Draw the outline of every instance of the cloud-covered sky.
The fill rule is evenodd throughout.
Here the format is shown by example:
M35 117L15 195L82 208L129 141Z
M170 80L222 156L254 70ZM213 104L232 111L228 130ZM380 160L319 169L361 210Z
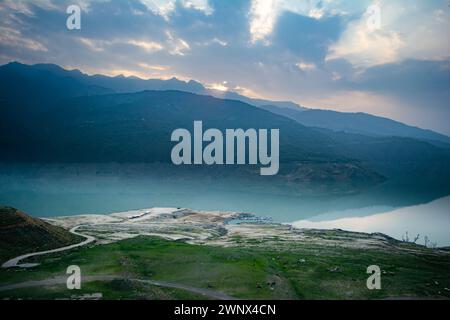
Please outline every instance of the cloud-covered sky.
M246 95L274 99L291 100L308 107L346 111L362 111L393 118L411 124L450 134L450 0L215 0L0 0L0 64L18 60L24 63L55 63L67 68L77 68L87 73L135 75L144 78L167 78L194 79L212 88L237 91ZM73 4L81 6L81 30L66 29L67 7Z

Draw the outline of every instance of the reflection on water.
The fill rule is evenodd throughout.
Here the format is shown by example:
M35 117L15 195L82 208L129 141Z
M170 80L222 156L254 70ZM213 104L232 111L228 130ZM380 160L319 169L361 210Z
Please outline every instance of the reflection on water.
M35 216L53 216L95 213L108 213L153 207L183 207L202 210L217 210L247 212L262 216L271 216L275 222L287 222L307 220L311 223L354 217L368 217L353 227L360 231L373 231L384 232L396 237L407 231L411 234L429 232L428 236L441 244L445 242L440 228L450 226L443 212L449 208L448 199L435 205L422 205L450 194L450 185L448 181L440 181L426 177L397 180L392 179L380 185L355 194L333 195L293 188L274 180L266 180L258 176L255 180L244 179L223 175L211 177L207 175L183 176L152 167L112 165L55 165L0 165L0 204L13 206ZM401 221L402 228L394 231L370 218L382 213L400 212L412 208L425 208L415 214L400 214L398 219L389 221ZM372 229L364 229L369 224Z
M313 219L316 220L330 216L340 215L343 218L337 219L320 221L302 220L292 223L295 227L304 228L331 229L342 229L351 231L368 232L368 233L379 232L383 233L400 240L405 237L407 231L410 241L419 234L421 236L416 243L424 244L426 235L433 242L437 242L438 246L450 246L450 196L449 196L424 204L396 209L389 212L360 217L344 218L347 214L345 211L332 213Z

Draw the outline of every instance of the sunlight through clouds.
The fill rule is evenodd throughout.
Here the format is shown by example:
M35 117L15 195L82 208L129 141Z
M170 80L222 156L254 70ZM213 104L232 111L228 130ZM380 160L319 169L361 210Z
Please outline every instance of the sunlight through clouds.
M174 12L176 8L177 2L176 0L141 0L144 5L150 10L156 14L163 16L164 18L169 19L169 16ZM183 7L198 10L203 12L207 15L211 14L213 10L209 5L208 0L182 0L178 2L183 6Z
M450 57L450 44L447 33L450 28L449 10L440 9L430 10L428 2L420 1L402 2L384 1L380 0L374 3L380 8L381 26L378 30L371 30L367 25L368 16L367 12L357 20L350 22L338 41L329 48L328 60L344 58L356 66L365 68L388 63L397 62L408 59L420 59L433 60L446 59Z
M73 32L66 29L66 7L73 2L69 0L0 0L0 63L4 64L14 60L26 63L54 63L63 66L75 66L83 71L95 70L100 73L133 75L148 78L166 78L174 76L188 80L193 79L218 91L234 92L276 100L290 100L305 106L343 110L359 106L361 111L394 117L398 120L413 119L415 124L446 131L448 127L450 88L448 68L450 59L450 43L448 35L450 28L450 9L448 0L425 1L421 0L402 1L398 0L243 0L239 1L187 0L81 0L77 2L82 8L82 30ZM368 28L368 7L378 5L380 9L380 28Z
M147 51L150 52L161 50L163 49L163 46L161 44L154 42L148 41L130 40L129 39L128 43L135 46L142 48Z
M250 11L251 20L250 25L250 31L253 43L260 40L265 40L266 36L272 32L278 13L278 7L279 3L275 0L253 0Z
M296 65L300 70L305 72L314 70L316 69L316 65L312 63L308 63L303 61L296 63Z

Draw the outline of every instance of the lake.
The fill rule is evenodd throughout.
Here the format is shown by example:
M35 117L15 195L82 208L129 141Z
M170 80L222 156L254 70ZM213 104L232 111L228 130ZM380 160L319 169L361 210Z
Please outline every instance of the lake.
M44 217L94 213L101 214L153 207L182 207L203 210L216 210L246 212L262 216L271 216L276 222L291 223L298 227L325 228L338 228L348 230L366 232L382 232L400 240L407 232L411 240L418 234L422 235L417 243L423 243L425 235L440 246L450 246L450 196L450 191L447 185L437 183L425 185L416 177L405 179L388 181L375 187L351 194L323 194L319 192L304 192L270 180L251 180L230 178L226 176L190 176L167 173L164 168L149 168L136 165L123 170L121 165L70 165L53 164L49 165L0 165L0 204L13 206L34 216Z
M295 227L304 228L327 229L341 229L351 231L364 232L368 233L381 232L397 239L404 239L409 238L410 242L417 237L417 243L424 244L427 238L431 243L435 243L439 246L450 246L450 195L433 201L429 203L395 209L381 213L375 213L362 217L346 217L353 214L353 210L332 212L317 216L309 220L300 220L292 223ZM385 211L385 208L378 208L370 208L374 212L381 211Z

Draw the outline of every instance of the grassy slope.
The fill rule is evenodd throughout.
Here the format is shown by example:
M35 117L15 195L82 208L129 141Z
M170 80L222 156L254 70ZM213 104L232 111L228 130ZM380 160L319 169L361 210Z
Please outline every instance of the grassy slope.
M72 234L65 229L51 225L37 218L33 218L18 210L10 207L0 206L0 264L13 257L31 252L46 250L61 247L82 241L83 238Z
M7 292L0 292L0 299L6 297L9 299L41 299L45 300L62 299L82 299L86 295L91 295L95 293L102 293L102 299L118 299L122 300L127 299L144 300L142 299L161 300L202 300L206 297L178 289L159 287L120 279L106 282L91 282L83 284L80 290L67 290L65 285L59 285L44 287L39 287L25 288Z
M42 265L32 270L0 270L0 285L34 279L42 279L64 274L68 265L75 264L81 267L83 274L113 274L127 277L170 281L223 292L239 298L267 299L367 299L407 296L424 297L450 297L450 292L443 288L450 288L450 255L437 255L430 250L425 250L419 254L386 250L364 249L357 249L296 243L288 243L275 247L240 242L239 247L219 247L194 245L141 236L136 238L105 245L79 249L65 254L45 257ZM89 292L102 292L105 298L178 298L181 293L167 293L162 290L159 295L150 288L144 289L129 284L123 285L95 282L82 287ZM65 297L70 293L62 286L40 290L30 289L0 292L0 297L25 297L38 298L47 294L51 297ZM382 269L382 291L371 291L366 288L366 267L372 264L378 264ZM185 292L184 298L199 298ZM339 267L340 272L329 272L333 267Z

